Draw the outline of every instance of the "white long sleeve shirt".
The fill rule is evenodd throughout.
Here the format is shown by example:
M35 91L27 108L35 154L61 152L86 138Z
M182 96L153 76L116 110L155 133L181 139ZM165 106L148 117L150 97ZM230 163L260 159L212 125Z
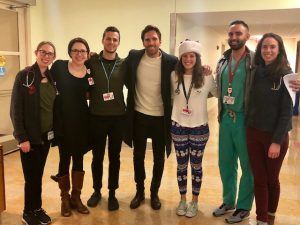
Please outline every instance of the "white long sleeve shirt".
M171 88L173 101L172 120L175 121L182 126L187 127L196 127L208 123L207 100L208 96L211 91L215 96L216 88L216 84L212 75L208 76L204 76L204 85L200 88L196 90L193 86L191 93L188 103L188 107L192 114L187 115L182 112L186 107L186 100L183 89L182 84L179 85L179 94L176 90L178 85L177 81L177 77L174 70L171 75ZM192 79L192 75L184 75L184 82L187 95L189 90Z

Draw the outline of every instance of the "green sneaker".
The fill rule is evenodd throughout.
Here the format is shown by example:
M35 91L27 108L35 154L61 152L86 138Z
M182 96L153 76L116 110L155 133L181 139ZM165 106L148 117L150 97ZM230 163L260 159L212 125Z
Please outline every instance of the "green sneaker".
M188 207L186 212L185 216L191 218L197 215L198 209L198 203L196 202L191 202Z
M187 210L187 206L186 201L181 200L179 203L179 204L176 210L176 214L180 216L184 216L186 214Z

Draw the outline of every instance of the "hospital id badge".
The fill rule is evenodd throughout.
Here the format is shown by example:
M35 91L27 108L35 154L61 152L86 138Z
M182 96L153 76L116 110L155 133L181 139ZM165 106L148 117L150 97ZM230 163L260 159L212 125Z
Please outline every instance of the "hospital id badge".
M49 142L51 140L54 139L54 132L53 131L49 131L47 135L47 138Z
M183 108L182 110L182 114L190 116L188 115L191 115L192 111L191 109L187 108Z
M106 101L114 100L114 96L113 92L107 92L109 93L104 93L103 96L103 100Z
M223 99L223 103L226 104L233 105L235 102L235 97L229 96L224 96Z
M90 86L94 85L94 81L92 77L89 77L88 80L88 82Z

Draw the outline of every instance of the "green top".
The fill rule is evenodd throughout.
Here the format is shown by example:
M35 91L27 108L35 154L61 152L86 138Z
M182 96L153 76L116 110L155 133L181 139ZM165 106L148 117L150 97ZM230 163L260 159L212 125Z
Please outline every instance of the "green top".
M226 111L226 109L230 109L236 112L244 112L244 99L245 91L246 71L246 61L244 57L240 62L236 71L233 77L232 84L232 91L231 96L235 97L235 101L233 105L225 104L223 102L223 107ZM222 74L222 102L225 95L228 95L227 91L229 84L229 71L228 73L229 62ZM234 71L235 63L234 59L232 59L232 71Z
M40 86L40 110L41 128L41 132L44 133L50 131L53 127L53 108L54 102L56 95L55 88L48 82L46 83L41 83Z
M125 115L125 105L123 91L123 87L125 83L125 76L124 65L122 65L123 60L117 56L115 60L107 60L103 59L101 55L95 54L87 62L88 67L90 68L92 76L95 84L91 87L90 94L90 110L91 114L101 116L108 116ZM107 93L112 91L115 99L108 101L104 101L103 94Z

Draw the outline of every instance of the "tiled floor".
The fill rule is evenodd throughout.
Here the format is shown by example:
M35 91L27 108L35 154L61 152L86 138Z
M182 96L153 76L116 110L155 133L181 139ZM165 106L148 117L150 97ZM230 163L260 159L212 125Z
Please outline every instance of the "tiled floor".
M147 151L146 162L147 171L146 190L146 201L137 210L131 210L128 205L135 193L135 187L133 175L132 150L126 147L122 148L121 160L120 187L116 193L120 203L120 210L111 213L107 209L107 190L105 187L102 191L103 198L100 203L96 208L90 209L91 213L88 215L82 215L74 212L72 216L68 218L64 218L60 216L60 199L58 185L48 177L57 172L58 153L56 148L51 150L47 161L43 183L43 206L53 219L53 224L58 225L107 225L186 225L190 224L205 225L218 225L225 224L224 217L214 218L211 213L213 209L221 203L221 183L218 168L217 156L218 132L218 124L216 118L216 105L214 101L210 107L209 116L209 121L211 134L209 142L205 150L204 160L203 164L204 170L203 182L199 200L199 213L195 218L189 219L184 217L180 217L175 214L175 208L179 202L179 197L176 179L176 161L174 152L166 161L165 169L160 191L160 196L162 203L162 208L158 211L152 210L149 203L149 182L151 177L152 159L152 154L151 150ZM300 117L293 117L294 128L290 135L290 148L286 157L284 163L281 173L281 196L275 225L300 225ZM23 206L23 178L20 161L19 153L15 153L5 156L5 176L7 208L2 214L0 223L4 225L20 225ZM82 194L82 198L85 203L92 192L92 182L90 165L91 159L91 151L85 157L85 168L86 174ZM242 222L241 225L251 224L255 225L255 205L254 203L250 219ZM107 158L105 158L104 186L107 187ZM190 182L188 188L189 198L191 193Z

